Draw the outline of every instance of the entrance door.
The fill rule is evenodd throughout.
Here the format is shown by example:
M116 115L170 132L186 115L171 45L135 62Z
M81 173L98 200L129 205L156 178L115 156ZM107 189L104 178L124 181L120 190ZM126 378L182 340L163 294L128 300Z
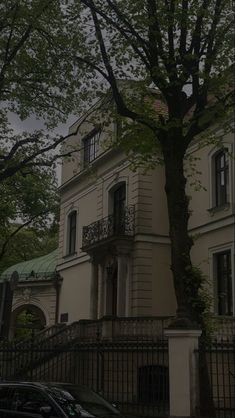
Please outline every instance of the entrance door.
M114 192L113 197L113 205L114 225L114 233L119 234L125 232L125 214L126 194L126 186L127 185L123 184L117 188Z

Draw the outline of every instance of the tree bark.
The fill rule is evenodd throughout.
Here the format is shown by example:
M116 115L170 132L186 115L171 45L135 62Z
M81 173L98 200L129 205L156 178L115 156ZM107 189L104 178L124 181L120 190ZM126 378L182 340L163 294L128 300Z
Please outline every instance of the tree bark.
M163 151L165 168L165 190L167 198L169 221L169 231L171 243L171 268L173 275L175 292L178 306L177 313L178 318L184 319L190 321L195 320L189 299L190 293L195 293L195 289L191 288L192 265L190 256L190 252L193 242L188 233L189 205L189 200L186 194L186 179L184 175L184 151L183 146L179 146L180 142L175 139L175 146L167 141L163 147Z
M184 139L175 137L170 140L166 140L162 146L165 166L165 190L167 198L169 225L169 231L171 243L171 268L173 275L174 285L178 308L177 309L177 318L173 326L184 328L193 327L200 327L203 333L199 355L199 374L200 396L200 410L201 416L212 418L216 416L206 356L206 326L203 316L205 306L201 304L199 291L202 285L199 275L195 273L192 265L190 252L193 244L193 241L188 232L188 222L190 214L189 209L189 199L186 193L186 187L187 181L184 174L184 163L185 151L183 143Z

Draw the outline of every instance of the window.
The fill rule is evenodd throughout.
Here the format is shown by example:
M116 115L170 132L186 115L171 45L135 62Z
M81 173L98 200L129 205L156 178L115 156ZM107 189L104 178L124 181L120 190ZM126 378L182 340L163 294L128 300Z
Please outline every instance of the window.
M10 393L10 389L7 387L1 387L0 390L0 412L3 409L10 409L11 402Z
M113 206L114 226L114 232L117 233L121 233L125 232L125 215L126 195L126 186L125 184L121 184L113 193Z
M68 322L68 313L61 313L60 317L60 321L61 323L65 323Z
M51 406L46 397L45 398L42 394L35 390L28 388L19 388L15 389L12 401L12 410L14 411L18 411L20 416L21 416L21 412L23 413L24 412L28 414L39 414L39 411L41 407L47 406ZM51 415L50 416L54 415L53 411L51 411Z
M215 257L216 284L217 296L217 311L218 315L233 315L233 298L232 279L231 256L231 251L229 250L216 254Z
M76 239L77 221L77 213L78 212L74 211L70 213L68 217L68 254L74 254L76 249Z
M99 147L99 143L100 131L93 131L90 135L83 140L84 148L84 163L85 165L90 163L91 162L96 159L98 152Z
M214 160L214 167L215 189L215 206L221 206L229 202L229 163L228 154L227 150L222 150L215 155Z

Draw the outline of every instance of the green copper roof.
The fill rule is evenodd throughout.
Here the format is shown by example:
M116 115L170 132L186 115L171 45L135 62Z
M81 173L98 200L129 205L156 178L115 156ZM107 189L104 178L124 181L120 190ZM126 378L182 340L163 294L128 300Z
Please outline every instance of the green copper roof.
M10 279L13 272L16 271L18 272L20 281L25 280L35 280L48 278L54 274L56 269L58 253L58 248L52 252L46 255L16 264L10 267L3 272L0 278L0 281L6 280Z

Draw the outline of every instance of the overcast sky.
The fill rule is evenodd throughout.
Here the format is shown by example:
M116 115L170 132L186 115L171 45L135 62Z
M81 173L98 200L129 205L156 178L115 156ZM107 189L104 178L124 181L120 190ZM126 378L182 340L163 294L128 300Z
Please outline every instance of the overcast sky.
M44 129L46 132L47 128L44 125L43 120L39 120L33 115L28 118L25 120L21 121L19 117L14 113L10 113L9 115L9 119L12 127L16 132L29 131L31 132L38 129ZM66 135L68 132L69 127L75 122L78 117L72 116L70 116L67 121L67 122L63 124L59 124L57 128L54 131L59 134Z
M38 129L44 129L46 132L47 130L42 120L39 120L33 115L26 119L27 120L21 121L20 118L14 113L10 113L9 115L9 119L11 126L16 132L20 132L25 131L31 132ZM63 124L59 124L57 128L54 129L54 133L62 135L64 136L68 134L69 127L78 119L78 117L72 116L70 116L67 121L67 122ZM56 172L57 170L58 185L60 185L61 181L61 165L59 164L58 163Z

